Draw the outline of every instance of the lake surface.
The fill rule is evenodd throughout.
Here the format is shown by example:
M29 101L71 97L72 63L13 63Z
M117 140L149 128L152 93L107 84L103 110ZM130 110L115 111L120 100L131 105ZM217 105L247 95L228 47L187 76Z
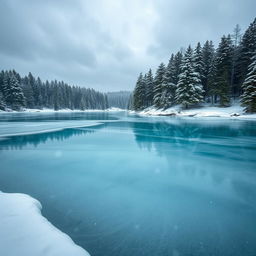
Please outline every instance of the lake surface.
M0 138L0 190L6 192L15 192L26 193L39 200L43 207L42 214L58 228L69 235L76 243L84 248L93 256L179 256L186 255L256 256L256 122L250 121L219 119L207 119L159 117L148 117L142 118L124 113L118 113L8 114L0 114L0 130L9 126L13 130L22 129L26 124L32 126L39 122L71 122L75 124L83 120L99 124L88 127L69 128L62 130Z

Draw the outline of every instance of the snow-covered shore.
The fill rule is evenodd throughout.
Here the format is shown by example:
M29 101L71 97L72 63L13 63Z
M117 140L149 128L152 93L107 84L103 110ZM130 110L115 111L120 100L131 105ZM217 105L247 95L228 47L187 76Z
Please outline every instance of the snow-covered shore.
M179 106L177 106L163 110L164 109L158 109L151 107L137 113L140 115L147 116L167 116L188 117L193 117L197 118L204 117L219 117L226 118L247 119L252 119L256 120L256 114L245 114L242 107L239 105L235 105L228 107L224 108L212 106L204 106L199 108L187 109L188 110L183 109Z
M42 207L39 201L25 194L6 193L0 192L0 255L7 256L64 256L68 256L72 255L77 256L89 256L89 254L82 248L74 243L69 236L65 234L52 225L48 220L41 215L41 209Z
M219 107L206 105L201 107L188 109L182 109L182 107L178 105L167 109L157 109L153 107L150 107L142 111L137 112L135 111L130 111L125 109L115 108L114 107L104 110L98 110L94 109L86 110L80 110L62 109L58 110L43 108L45 109L24 109L21 111L12 111L14 110L6 111L1 111L0 109L0 114L5 113L5 114L18 113L76 113L99 112L120 112L127 111L132 114L135 113L144 116L166 116L189 117L198 117L196 118L205 117L220 117L224 118L247 119L256 119L256 114L245 114L243 108L238 104L228 107Z
M8 111L4 111L0 110L0 113L66 113L77 112L81 113L86 112L111 112L126 111L126 110L118 108L113 107L108 109L103 110L99 109L91 109L81 110L73 109L75 110L69 109L64 109L56 110L47 108L39 109L29 109L27 108L20 111L17 111L9 109Z

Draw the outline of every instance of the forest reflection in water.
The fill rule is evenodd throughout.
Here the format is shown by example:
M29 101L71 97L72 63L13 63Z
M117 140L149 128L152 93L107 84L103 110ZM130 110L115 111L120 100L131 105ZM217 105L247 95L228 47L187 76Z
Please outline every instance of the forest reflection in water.
M157 122L147 122L143 121L124 122L126 121L109 122L93 127L69 128L58 131L48 132L44 132L36 134L18 135L2 138L0 141L0 145L2 149L21 149L27 145L32 145L37 146L41 143L46 143L48 140L53 141L55 140L60 141L66 140L74 136L80 136L92 133L104 129L128 129L132 131L139 147L150 151L154 147L161 154L168 154L168 151L166 152L161 149L161 142L166 142L174 144L178 147L179 145L189 143L191 148L191 152L196 150L196 145L200 144L209 143L218 145L219 149L215 154L221 154L220 151L225 150L225 146L245 147L255 147L256 143L254 139L256 135L256 126L254 122L247 121L237 122L228 121L213 123L215 122L208 122L179 120L175 120L175 122L155 121ZM249 145L245 145L247 141Z

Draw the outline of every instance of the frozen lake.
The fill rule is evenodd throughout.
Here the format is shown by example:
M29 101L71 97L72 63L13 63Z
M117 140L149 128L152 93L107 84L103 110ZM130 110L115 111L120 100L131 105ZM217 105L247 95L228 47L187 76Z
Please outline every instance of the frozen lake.
M6 192L15 192L26 193L42 202L44 216L58 228L69 235L76 243L84 248L93 256L171 256L194 255L249 256L256 255L256 121L249 121L220 119L208 119L153 117L140 117L124 113L96 113L92 113L28 114L0 114L0 135L22 133L16 136L0 137L0 190Z

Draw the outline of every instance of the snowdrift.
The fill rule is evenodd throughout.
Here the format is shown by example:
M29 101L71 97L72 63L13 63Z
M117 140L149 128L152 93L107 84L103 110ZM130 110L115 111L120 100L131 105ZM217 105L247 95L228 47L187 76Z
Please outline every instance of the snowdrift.
M75 244L70 237L65 234L52 225L48 220L41 215L41 209L42 207L39 201L25 194L12 194L0 192L0 255L7 256L72 256L70 255L79 256L89 256L89 254L83 249Z
M151 107L139 112L140 115L149 116L168 116L189 117L218 117L227 118L248 119L256 119L256 114L245 114L242 107L238 105L228 107L224 108L211 106L204 106L200 108L187 109L182 109L181 106L176 106L171 108L165 109L167 110L153 108Z

